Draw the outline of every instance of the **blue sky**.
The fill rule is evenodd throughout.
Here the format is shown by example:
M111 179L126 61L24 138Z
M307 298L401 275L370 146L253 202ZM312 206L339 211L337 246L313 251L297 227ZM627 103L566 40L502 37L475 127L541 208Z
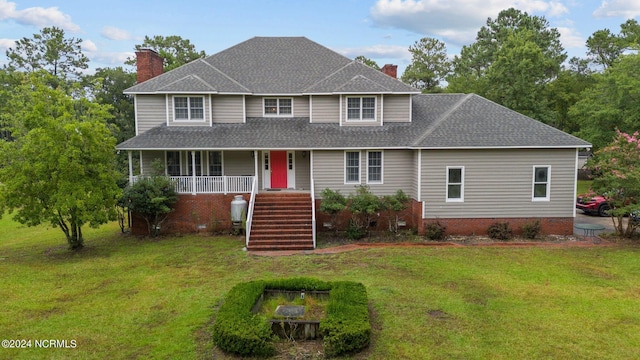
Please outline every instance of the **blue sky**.
M121 66L126 58L133 55L134 45L141 43L145 35L178 35L191 41L197 49L213 54L255 36L305 36L350 58L360 55L373 59L381 66L387 63L399 64L399 76L410 61L408 47L424 36L437 38L445 42L449 55L458 54L462 45L472 43L479 28L486 23L488 17L495 18L502 9L514 7L531 14L544 16L562 35L561 40L569 56L585 56L585 41L595 30L608 28L615 33L619 33L619 25L630 18L640 19L640 0L518 0L290 0L178 1L116 0L102 1L0 0L0 64L6 63L5 50L23 37L30 38L43 27L56 26L64 29L68 37L83 39L83 50L90 59L90 68Z

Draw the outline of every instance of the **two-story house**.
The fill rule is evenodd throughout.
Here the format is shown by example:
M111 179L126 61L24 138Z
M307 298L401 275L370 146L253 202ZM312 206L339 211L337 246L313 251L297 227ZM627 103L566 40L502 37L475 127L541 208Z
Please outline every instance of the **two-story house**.
M491 222L509 222L514 229L537 218L546 234L572 234L579 148L591 147L588 143L474 94L424 94L396 79L395 66L385 66L381 72L343 56L304 37L255 37L218 53L162 74L162 60L151 50L138 52L138 84L125 91L135 97L136 135L116 147L139 157L140 170L130 168L131 182L137 178L133 174L151 175L154 160L164 165L164 173L174 179L181 198L166 230L184 231L231 225L228 216L232 195L243 194L249 203L247 218L247 248L314 248L316 230L322 229L325 221L316 221L321 190L328 188L351 194L357 185L368 185L375 195L393 194L400 188L413 199L405 218L407 226L423 231L425 225L436 220L447 226L449 234L484 234Z

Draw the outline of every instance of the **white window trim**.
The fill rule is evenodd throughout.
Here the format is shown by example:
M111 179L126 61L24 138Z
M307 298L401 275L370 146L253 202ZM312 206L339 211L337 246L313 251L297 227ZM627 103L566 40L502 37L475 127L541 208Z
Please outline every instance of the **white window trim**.
M287 97L264 97L262 103L263 116L266 117L293 117L294 111L294 102L293 98ZM277 100L276 108L278 113L274 114L267 114L265 110L266 110L265 101L265 100L269 99L273 99ZM287 99L291 101L291 113L289 114L280 114L280 100L284 100L282 99Z
M207 121L206 110L205 100L204 96L200 96L178 95L174 95L172 98L172 103L173 121L176 122L203 122L203 123ZM176 108L175 99L177 98L187 98L187 103L188 119L180 119L176 118ZM190 98L198 98L202 99L202 106L203 114L202 118L194 119L191 116L191 105Z
M534 165L532 168L532 201L550 201L551 169L551 165ZM535 184L543 184L541 183L536 183L535 179L536 175L536 168L547 168L546 194L546 197L535 197Z
M345 103L345 115L346 122L377 122L377 105L378 101L377 96L347 96ZM363 98L374 98L374 115L373 119L363 119L362 115L363 109ZM356 98L360 99L360 114L358 119L349 119L349 99Z
M344 175L344 184L353 184L357 185L361 184L362 159L361 152L362 151L346 150L344 152L344 161L343 165ZM347 176L348 172L347 171L347 153L351 153L352 152L358 153L358 181L348 181Z
M447 166L446 169L445 198L446 202L464 202L464 198L465 176L465 166ZM457 183L450 184L449 179L449 169L461 169L460 198L449 198L449 185L457 185Z
M367 184L383 184L384 182L384 151L382 150L368 150L367 152L366 165L366 180ZM379 181L370 181L369 178L369 154L372 152L379 152L381 155L380 162L381 173L380 175L381 177Z

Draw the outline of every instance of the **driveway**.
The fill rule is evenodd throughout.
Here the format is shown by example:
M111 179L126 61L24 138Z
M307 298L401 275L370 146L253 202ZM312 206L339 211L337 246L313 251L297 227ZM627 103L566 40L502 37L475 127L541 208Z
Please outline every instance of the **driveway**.
M603 233L613 233L614 229L612 221L610 217L602 217L595 215L588 215L584 213L580 210L576 210L576 216L574 220L574 224L598 224L606 227L604 230L595 231L596 235ZM578 229L574 227L574 235L583 236L584 234L583 230Z

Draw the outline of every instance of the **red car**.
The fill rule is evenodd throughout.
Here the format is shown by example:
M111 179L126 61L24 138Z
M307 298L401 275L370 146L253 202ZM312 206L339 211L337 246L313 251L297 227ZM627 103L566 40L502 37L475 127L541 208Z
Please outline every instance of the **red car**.
M576 204L576 208L579 209L588 214L596 214L600 216L609 216L608 211L610 210L610 206L607 202L606 197L599 195L580 195L577 199Z

